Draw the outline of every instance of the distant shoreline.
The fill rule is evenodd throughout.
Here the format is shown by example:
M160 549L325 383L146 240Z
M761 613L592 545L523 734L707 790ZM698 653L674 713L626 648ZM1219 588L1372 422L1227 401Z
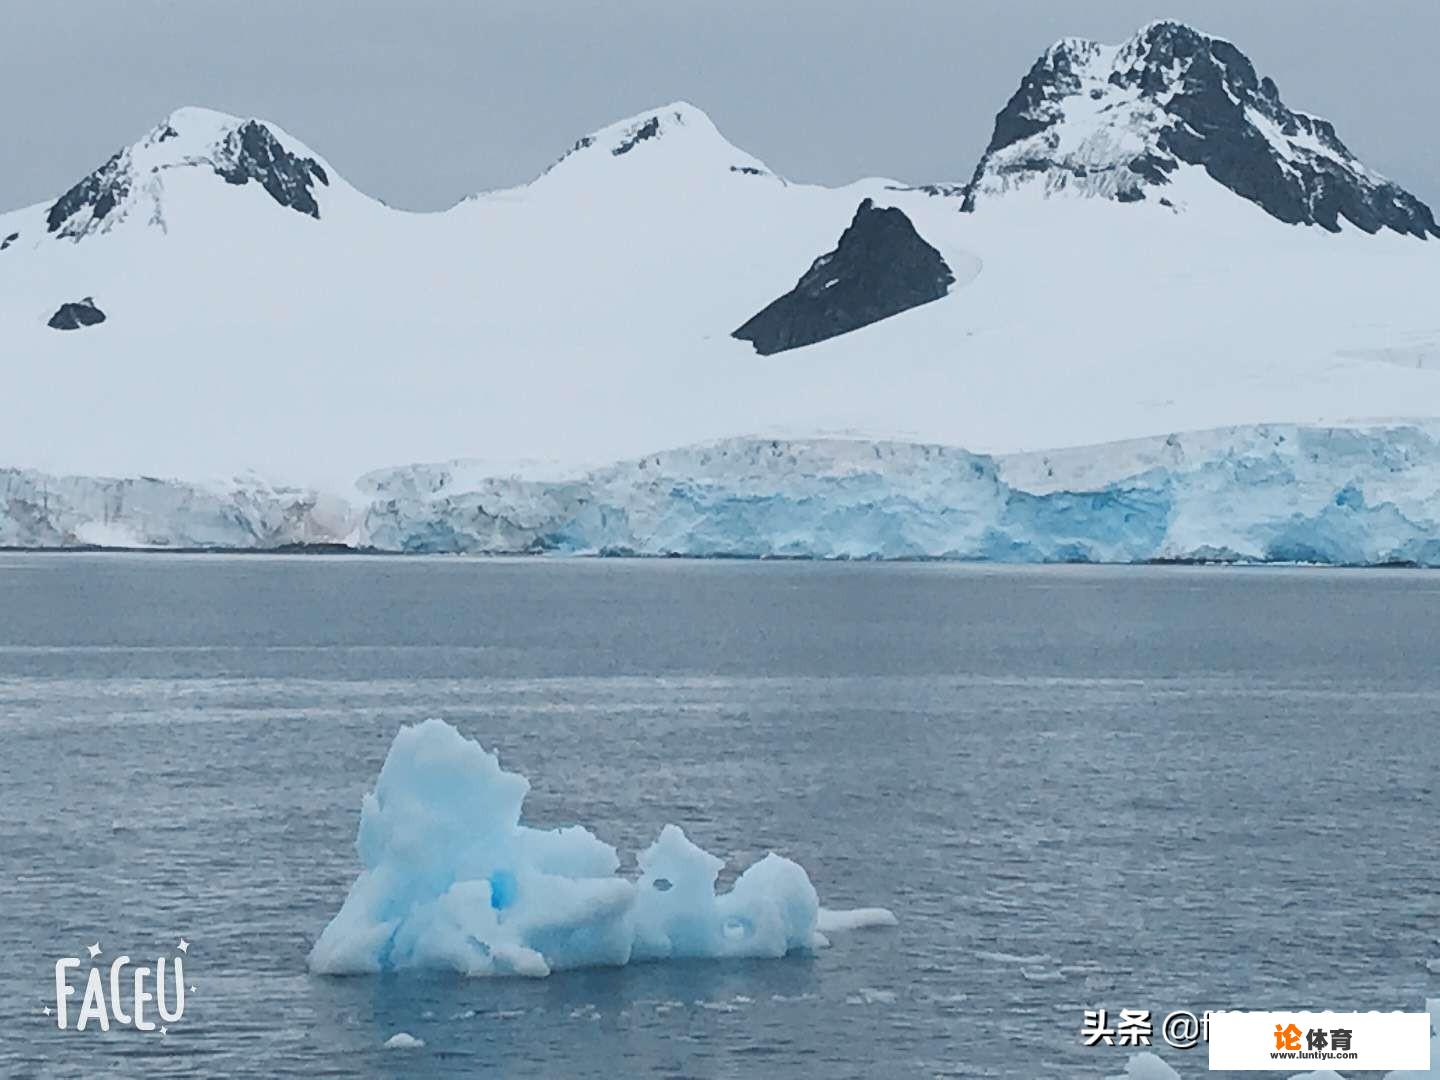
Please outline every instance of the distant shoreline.
M72 555L77 554L205 555L226 556L344 556L410 558L512 559L569 561L644 561L925 564L1001 567L1083 566L1094 567L1179 567L1245 569L1283 568L1300 569L1408 570L1436 570L1440 568L1406 560L1376 563L1336 563L1248 560L1161 558L1126 562L1091 560L1010 561L934 556L915 556L891 558L834 556L717 554L691 555L676 553L652 554L627 551L606 551L569 554L540 551L447 552L398 551L333 543L289 544L265 548L210 547L123 547L92 545L53 547L0 546L0 554Z

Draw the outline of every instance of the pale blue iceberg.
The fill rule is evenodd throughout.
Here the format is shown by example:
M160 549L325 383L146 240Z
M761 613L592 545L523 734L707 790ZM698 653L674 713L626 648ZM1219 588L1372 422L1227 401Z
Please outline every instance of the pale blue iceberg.
M429 720L398 732L372 792L363 801L357 846L363 868L339 912L325 928L309 955L310 970L324 974L359 974L408 969L444 969L471 975L546 975L555 970L675 958L777 957L829 944L822 931L894 924L894 916L883 909L824 911L803 867L772 852L745 870L726 893L714 889L724 862L690 842L680 828L667 824L654 844L638 855L639 879L621 877L618 852L581 826L538 830L519 821L529 781L500 767L498 758L441 720Z

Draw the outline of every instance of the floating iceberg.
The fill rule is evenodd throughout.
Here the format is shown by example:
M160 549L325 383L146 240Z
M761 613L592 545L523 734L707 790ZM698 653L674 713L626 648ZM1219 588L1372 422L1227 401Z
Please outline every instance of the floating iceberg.
M821 911L815 889L800 865L771 853L745 870L729 891L717 894L714 885L724 862L695 845L675 825L667 825L653 844L638 855L639 880L620 877L618 852L579 825L546 831L519 823L529 781L500 767L498 758L439 719L401 728L389 751L375 788L363 802L357 847L364 868L310 953L309 969L320 974L358 974L407 969L445 969L469 975L547 975L554 970L676 958L777 957L829 944L819 928ZM827 927L894 924L894 916L880 908L825 913Z

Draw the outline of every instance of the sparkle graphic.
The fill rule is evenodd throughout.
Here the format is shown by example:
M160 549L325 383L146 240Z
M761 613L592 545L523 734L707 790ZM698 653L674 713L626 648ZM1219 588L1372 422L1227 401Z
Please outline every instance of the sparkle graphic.
M159 1029L159 1034L163 1037L168 1035L168 1028L162 1025Z
M91 959L95 958L100 954L101 950L100 944L97 942L86 947Z
M181 937L178 943L177 947L180 952L188 954L188 949L190 944L185 938Z
M52 1009L47 1005L42 1010L45 1016L49 1017L52 1013Z

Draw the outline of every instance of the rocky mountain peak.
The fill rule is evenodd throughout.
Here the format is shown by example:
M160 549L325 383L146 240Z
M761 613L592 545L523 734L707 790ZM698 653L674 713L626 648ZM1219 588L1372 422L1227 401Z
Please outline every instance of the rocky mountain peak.
M703 110L685 101L678 101L633 115L582 137L548 171L569 173L578 169L600 170L612 163L669 169L698 169L752 176L772 176L764 164L728 142Z
M330 176L317 158L262 120L240 118L202 108L180 108L135 143L119 152L60 196L45 214L47 232L71 239L109 230L140 207L150 221L164 223L162 192L166 175L176 169L206 169L233 186L258 182L277 203L316 219L321 216L317 190L330 185Z
M1330 122L1286 107L1273 80L1259 75L1250 60L1233 44L1177 21L1151 22L1127 41L1113 47L1074 37L1057 42L1037 60L997 118L992 138L966 191L964 209L975 211L991 200L1017 190L1036 189L1045 195L1074 194L1131 202L1164 199L1169 206L1184 204L1170 189L1180 169L1194 167L1279 220L1338 231L1344 221L1371 234L1385 228L1420 237L1440 235L1431 211L1417 198L1361 163L1339 138Z

